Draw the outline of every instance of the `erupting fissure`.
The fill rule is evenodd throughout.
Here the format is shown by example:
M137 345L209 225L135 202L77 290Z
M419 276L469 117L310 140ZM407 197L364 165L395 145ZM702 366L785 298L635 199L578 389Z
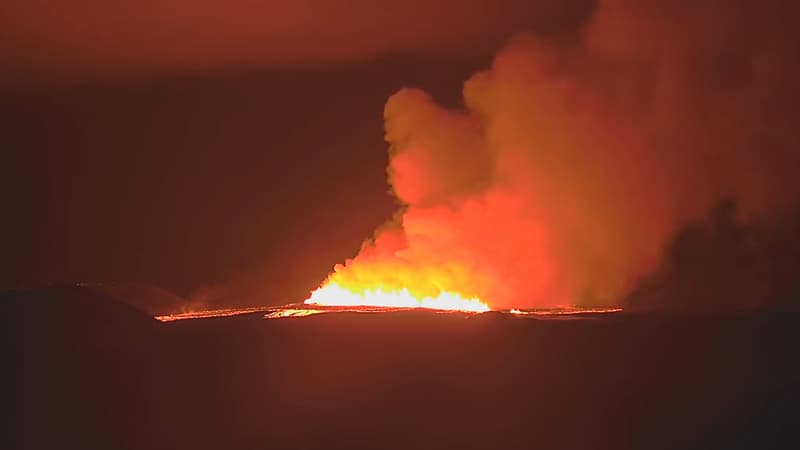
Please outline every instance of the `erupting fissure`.
M477 298L468 298L454 292L442 291L436 296L416 295L406 288L400 289L387 289L381 286L364 289L351 289L341 285L334 281L329 281L311 293L310 297L305 300L304 304L326 306L359 306L409 308L419 308L480 313L490 310L489 306Z

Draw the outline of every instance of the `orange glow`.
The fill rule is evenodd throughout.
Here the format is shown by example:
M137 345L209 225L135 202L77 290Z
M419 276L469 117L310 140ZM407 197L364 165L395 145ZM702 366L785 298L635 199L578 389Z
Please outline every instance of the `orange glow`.
M308 309L294 308L286 308L284 309L277 309L273 311L268 312L262 317L265 319L290 318L288 317L305 317L316 314L324 313L327 311L321 310Z
M490 310L489 306L477 298L466 298L458 293L443 291L434 296L415 295L408 288L396 289L387 289L380 285L373 288L353 289L343 286L336 282L328 280L324 285L312 292L310 297L304 303L310 305L333 306L360 306L406 308L419 308L480 313Z
M312 304L310 299L306 301L307 306L300 304L288 304L280 306L248 307L198 311L158 316L154 318L164 323L182 320L216 318L258 313L264 313L262 319L300 318L321 314L350 313L391 313L410 308L426 309L439 314L464 314L468 317L491 309L476 299L465 299L457 294L445 294L441 296L419 300L407 292L396 292L388 294L389 299L403 298L404 300L391 306L376 305L384 302L376 300L376 296L354 293L338 286L330 287L333 282L317 290L314 295L315 300L323 296L334 296L333 292L343 290L347 292L338 299L365 298L368 303L348 304L340 300L336 305L324 306L320 304ZM566 316L577 318L589 317L599 314L617 313L623 310L619 308L586 308L565 306L558 308L527 310L514 309L508 310L494 310L499 313L511 315L515 317L532 319L549 318L555 319ZM459 301L468 303L457 303Z
M565 306L563 307L527 310L512 309L507 312L514 316L523 318L528 317L540 318L543 317L573 316L580 316L617 313L624 310L618 307L579 307Z
M236 308L209 310L193 311L167 315L161 315L153 317L157 320L163 322L171 322L179 320L198 319L220 317L226 317L267 311L270 307L252 307L248 308Z

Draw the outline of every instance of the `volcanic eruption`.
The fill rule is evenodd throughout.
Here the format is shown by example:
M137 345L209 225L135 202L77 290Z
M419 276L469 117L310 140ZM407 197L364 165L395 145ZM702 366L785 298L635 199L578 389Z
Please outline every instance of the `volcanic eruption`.
M337 266L306 304L417 307L480 311L495 308L616 305L658 261L669 238L683 224L701 216L723 197L736 198L746 219L766 216L794 200L797 189L786 189L795 160L790 122L776 119L795 109L796 88L789 74L797 72L797 63L776 30L744 36L738 31L750 24L748 8L719 9L685 4L675 10L663 2L603 1L578 38L561 40L530 35L519 35L497 54L490 68L473 76L464 84L462 105L443 107L423 90L407 88L395 93L385 105L385 138L389 145L388 182L400 208L393 219L378 229L353 258ZM781 14L766 6L759 14ZM752 152L756 144L770 152Z

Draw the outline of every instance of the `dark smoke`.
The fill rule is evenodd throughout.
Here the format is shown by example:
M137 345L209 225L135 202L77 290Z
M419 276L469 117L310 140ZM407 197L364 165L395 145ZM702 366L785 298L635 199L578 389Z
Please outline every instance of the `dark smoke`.
M657 270L645 277L626 300L626 306L633 310L664 310L705 312L722 311L745 312L761 310L787 309L800 310L800 208L770 223L745 223L737 216L736 205L731 199L718 204L704 220L685 225L673 237Z

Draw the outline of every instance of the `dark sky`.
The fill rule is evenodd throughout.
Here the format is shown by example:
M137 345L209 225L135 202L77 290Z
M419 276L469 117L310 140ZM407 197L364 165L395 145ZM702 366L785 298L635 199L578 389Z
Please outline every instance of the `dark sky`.
M0 166L3 172L0 289L60 282L138 282L157 285L184 295L231 280L254 280L268 287L269 303L296 300L319 282L332 265L349 256L395 208L386 188L386 145L383 140L382 109L387 97L403 86L421 86L447 105L458 101L463 80L489 63L492 54L506 38L523 29L567 39L591 13L593 2L469 0L454 8L449 1L407 1L394 4L366 1L215 2L178 0L143 2L13 0L0 7Z

